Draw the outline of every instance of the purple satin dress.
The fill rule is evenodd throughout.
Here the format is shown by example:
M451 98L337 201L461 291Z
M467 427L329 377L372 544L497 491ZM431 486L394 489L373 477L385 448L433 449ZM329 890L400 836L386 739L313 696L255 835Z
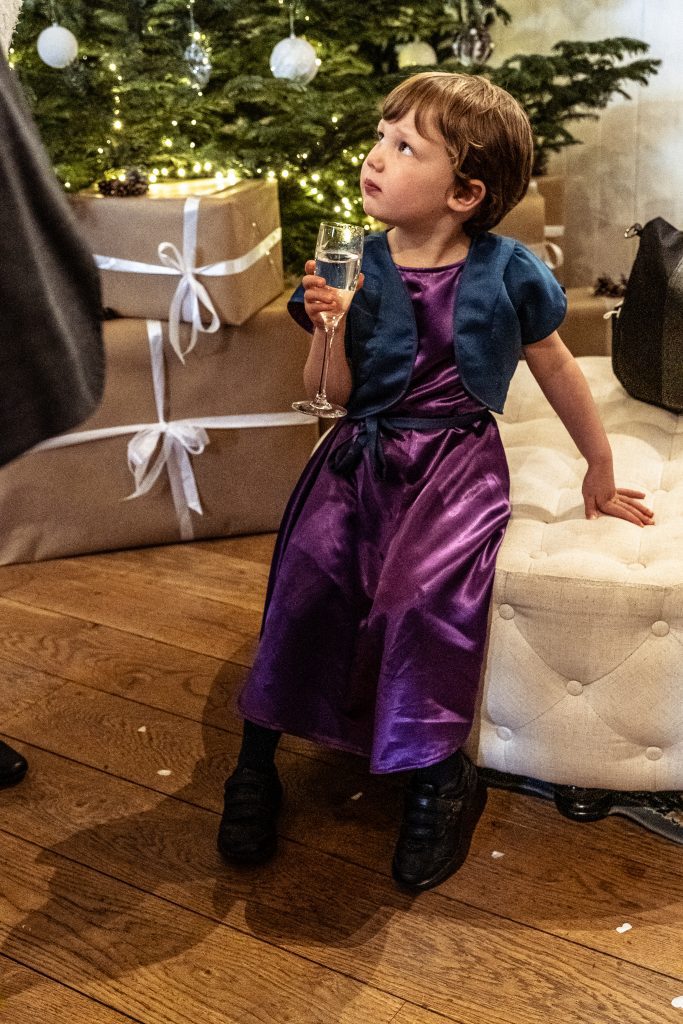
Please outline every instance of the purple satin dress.
M238 702L242 714L253 722L370 758L370 771L382 773L427 766L440 761L462 746L471 728L482 666L496 557L510 513L508 465L494 420L482 429L393 430L381 438L388 472L385 479L376 478L367 450L351 478L336 474L328 464L329 455L359 428L343 419L327 436L308 463L285 512L272 565L262 635L253 667ZM463 262L426 270L398 268L412 299L420 343L408 391L390 415L431 416L467 413L483 408L464 390L455 365L452 337L453 313Z

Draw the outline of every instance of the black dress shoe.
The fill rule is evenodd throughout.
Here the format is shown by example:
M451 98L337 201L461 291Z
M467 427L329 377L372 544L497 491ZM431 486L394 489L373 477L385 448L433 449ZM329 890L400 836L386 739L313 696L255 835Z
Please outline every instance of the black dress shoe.
M225 787L224 809L218 833L218 848L223 857L228 861L245 864L259 864L265 862L275 854L277 842L277 822L282 796L282 787L276 770L263 772L244 767L236 769L226 782Z
M411 782L406 792L404 813L392 867L392 875L400 886L416 891L422 891L438 885L460 868L465 861L474 831L486 804L487 790L477 773L476 767L463 756L462 774L454 781L440 787L427 783Z
M24 777L28 769L28 764L25 758L12 748L2 741L0 741L0 788L3 788L14 785L21 781Z

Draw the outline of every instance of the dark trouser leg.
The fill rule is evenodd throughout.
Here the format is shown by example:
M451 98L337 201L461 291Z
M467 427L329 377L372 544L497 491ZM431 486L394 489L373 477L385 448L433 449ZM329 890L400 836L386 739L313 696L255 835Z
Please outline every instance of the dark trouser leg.
M277 747L282 734L278 731L273 730L245 720L243 727L242 744L238 758L238 768L248 768L258 771L266 771L274 769L274 759Z
M412 781L422 784L429 784L439 788L459 780L465 772L465 758L459 749L444 760L424 768L416 769L412 776Z

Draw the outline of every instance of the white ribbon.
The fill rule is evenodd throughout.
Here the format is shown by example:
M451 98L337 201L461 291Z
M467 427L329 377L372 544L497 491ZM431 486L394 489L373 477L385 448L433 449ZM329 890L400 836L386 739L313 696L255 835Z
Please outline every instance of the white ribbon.
M142 496L152 488L162 471L166 466L182 540L193 538L190 508L199 514L203 513L189 456L201 454L210 440L204 428L190 423L169 423L164 420L165 378L163 355L163 331L160 321L147 320L147 326L154 391L158 423L139 430L128 443L128 464L135 481L135 490L127 500Z
M158 253L161 263L180 274L180 281L173 296L169 310L169 341L179 358L184 362L184 356L195 346L198 332L214 333L220 326L220 320L207 290L196 278L196 271L193 266L194 256L188 263L185 252L182 256L176 246L168 242L158 244ZM180 340L180 323L181 315L192 324L190 340L186 349L182 351ZM204 326L201 317L200 303L210 313L211 319L208 325Z
M557 244L546 240L540 243L527 245L527 247L536 255L553 271L560 268L564 262L564 254L561 248Z
M135 477L136 489L126 500L142 496L150 490L158 478L163 468L167 469L172 496L179 524L181 539L188 540L194 536L189 509L203 515L189 454L201 454L209 442L208 435L203 428L190 424L177 424L160 422L157 426L145 429L134 436L128 444L128 465ZM161 447L155 460L149 464L161 438Z
M299 426L312 423L315 418L299 412L285 413L239 414L224 416L195 418L191 419L168 421L166 427L187 425L206 428L206 430L221 429L250 429L272 427ZM159 425L155 423L140 423L107 427L78 432L63 434L39 443L31 448L32 452L43 450L56 449L89 442L137 433Z
M269 254L274 245L282 239L282 227L276 228L243 256L199 267L195 267L200 197L193 196L186 199L183 211L183 253L171 242L163 242L158 245L159 264L154 264L100 255L93 257L99 269L120 272L171 275L180 275L180 280L171 301L169 312L169 340L174 350L183 363L185 356L195 347L198 332L211 333L218 331L220 320L208 292L196 276L231 276L241 273ZM183 351L180 341L180 318L192 324L191 338L187 347ZM201 305L211 316L208 326L202 324Z
M201 455L209 441L207 429L242 429L299 425L314 420L297 412L257 414L243 414L168 421L164 420L165 380L163 357L163 334L161 322L148 320L147 325L155 400L158 419L156 423L130 424L63 434L34 446L33 451L48 450L125 435L134 434L128 445L128 464L135 481L135 491L124 500L138 498L149 492L165 468L168 474L172 497L182 540L191 540L194 536L190 510L199 514L203 512L189 455Z

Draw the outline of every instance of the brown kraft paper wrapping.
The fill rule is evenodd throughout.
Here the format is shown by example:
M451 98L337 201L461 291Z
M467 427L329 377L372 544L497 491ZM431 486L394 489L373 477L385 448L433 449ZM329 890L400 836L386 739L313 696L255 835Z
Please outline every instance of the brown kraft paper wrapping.
M495 233L512 237L526 245L537 245L544 242L545 234L545 201L540 194L527 193L520 203L509 212L494 229Z
M106 197L85 191L69 198L82 234L94 255L160 265L158 245L169 242L183 254L183 226L186 197L200 195L198 218L195 268L244 257L281 225L276 181L243 181L217 193L218 186L211 182L212 193L200 182L193 191L191 184L153 186L150 194L140 197ZM270 250L244 271L226 276L198 275L197 279L207 290L222 324L239 325L281 293L284 288L281 243L277 240ZM101 269L103 304L119 316L167 320L172 299L181 276ZM202 309L203 323L210 321L210 315Z
M611 319L605 319L605 314L614 309L620 301L618 297L594 296L591 288L567 288L568 309L566 317L559 330L562 339L574 356L597 355L611 355Z
M174 542L182 538L165 468L148 494L126 501L136 485L127 464L127 448L133 432L49 450L34 450L0 470L0 513L4 525L0 539L0 564L41 560L68 555ZM168 324L163 324L166 377L166 420L226 415L291 412L291 401L303 395L302 372L309 345L308 336L287 316L284 294L241 327L221 329L213 335L203 335L183 366L167 343ZM237 429L208 429L209 443L203 452L190 458L204 515L190 513L195 539L276 530L292 489L318 437L318 424L303 417L297 425L252 427ZM127 318L104 323L108 373L103 401L97 413L72 433L127 424L157 423L146 321ZM185 344L190 327L181 325L181 338Z

